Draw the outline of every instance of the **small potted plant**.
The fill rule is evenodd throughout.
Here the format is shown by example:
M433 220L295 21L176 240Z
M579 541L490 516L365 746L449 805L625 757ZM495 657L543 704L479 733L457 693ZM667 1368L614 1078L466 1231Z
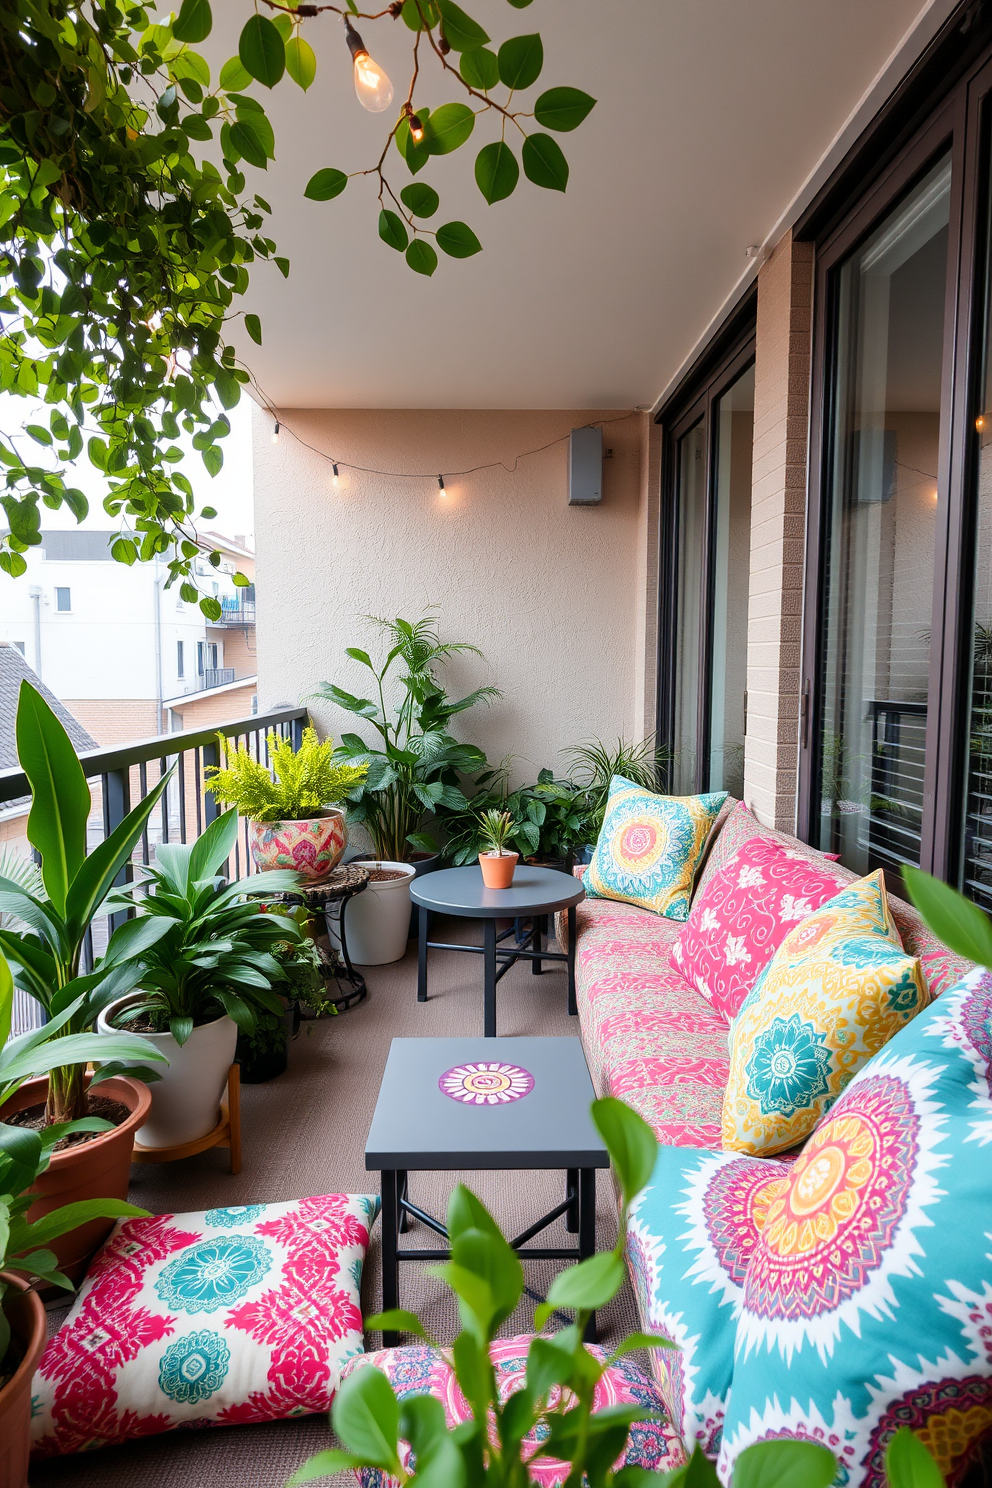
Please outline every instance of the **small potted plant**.
M494 889L505 889L511 886L519 854L513 850L508 851L506 845L514 831L514 820L509 811L490 809L483 813L480 822L480 839L482 847L478 858L485 886Z
M208 769L208 785L218 803L232 806L251 824L249 838L254 861L259 870L290 869L312 883L326 878L340 861L348 842L345 814L339 803L362 784L368 772L368 763L349 764L334 761L334 740L319 742L314 727L306 727L298 750L294 751L291 740L270 732L267 742L273 773L244 746L228 747L223 737L225 765Z

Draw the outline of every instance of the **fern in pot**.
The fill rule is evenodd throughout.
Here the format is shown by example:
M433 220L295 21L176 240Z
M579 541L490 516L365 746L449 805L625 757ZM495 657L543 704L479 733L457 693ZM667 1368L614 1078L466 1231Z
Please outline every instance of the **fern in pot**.
M142 976L136 990L104 1009L97 1024L101 1033L108 1034L127 1028L141 1033L169 1059L168 1071L153 1089L150 1115L138 1133L138 1141L146 1147L169 1147L197 1140L215 1128L229 1068L234 1060L239 1029L251 1035L263 1013L281 1015L285 1007L275 987L284 979L277 947L298 944L302 933L295 919L263 910L254 895L292 890L300 884L298 874L279 869L228 885L220 874L235 844L238 827L236 811L221 814L192 845L160 845L147 882L119 892L108 903L114 909L138 909L137 925L151 921L165 928L145 953Z

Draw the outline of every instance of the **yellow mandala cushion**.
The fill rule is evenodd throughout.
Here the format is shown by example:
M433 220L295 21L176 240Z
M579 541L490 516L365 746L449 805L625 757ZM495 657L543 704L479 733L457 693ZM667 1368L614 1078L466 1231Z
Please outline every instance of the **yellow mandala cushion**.
M711 829L726 796L726 791L694 797L663 796L639 787L623 777L613 775L603 823L591 861L582 881L587 895L631 903L677 921L687 920L695 875Z
M795 928L782 943L732 1022L730 1033L730 1074L722 1106L722 1148L760 1156L785 1151L808 1136L857 1072L929 1000L919 961L905 953L888 905L882 872L878 871L848 886Z

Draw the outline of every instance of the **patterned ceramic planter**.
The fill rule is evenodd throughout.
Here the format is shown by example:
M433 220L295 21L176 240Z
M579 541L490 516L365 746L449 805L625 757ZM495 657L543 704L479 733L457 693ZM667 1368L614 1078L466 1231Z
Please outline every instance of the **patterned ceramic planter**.
M343 810L331 807L319 817L296 821L250 822L250 843L255 864L259 870L293 869L308 881L318 881L327 877L339 863L347 846L348 834Z

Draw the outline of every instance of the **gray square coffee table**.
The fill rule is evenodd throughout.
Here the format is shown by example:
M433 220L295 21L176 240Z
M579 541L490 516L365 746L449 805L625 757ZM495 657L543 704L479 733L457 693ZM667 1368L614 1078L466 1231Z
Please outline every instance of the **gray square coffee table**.
M399 1307L399 1262L444 1260L451 1252L443 1249L398 1249L398 1238L412 1216L446 1240L446 1226L409 1200L408 1171L509 1170L562 1169L566 1175L564 1200L510 1241L523 1259L582 1260L595 1253L595 1177L597 1168L609 1168L609 1156L588 1112L595 1095L579 1037L532 1037L512 1038L458 1037L454 1038L396 1038L392 1041L365 1150L365 1169L381 1172L382 1218L382 1309ZM579 1243L574 1247L533 1247L526 1244L561 1215ZM396 1345L399 1335L385 1332L384 1346ZM595 1318L586 1336L595 1338Z

